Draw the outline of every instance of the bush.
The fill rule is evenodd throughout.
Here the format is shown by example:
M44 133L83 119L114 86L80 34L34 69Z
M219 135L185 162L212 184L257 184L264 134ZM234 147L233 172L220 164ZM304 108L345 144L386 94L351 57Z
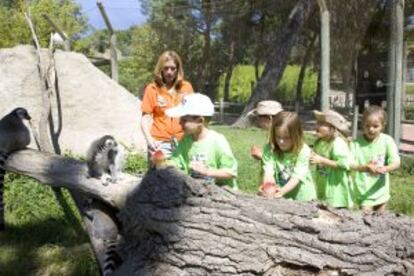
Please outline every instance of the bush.
M407 120L414 120L414 105L411 105L405 108L405 116Z
M250 65L237 65L233 71L229 93L230 101L243 102L247 101L251 94L251 82L256 83L255 77L254 66ZM273 94L278 96L276 98L281 101L285 101L294 100L294 96L296 92L297 81L300 70L300 65L288 65L285 70L278 87ZM312 69L308 68L303 82L303 97L305 102L309 101L315 96L315 92L317 88L317 74ZM226 73L223 73L220 78L218 92L218 98L222 98L224 94L224 84ZM259 66L259 73L261 74L263 70L263 66Z

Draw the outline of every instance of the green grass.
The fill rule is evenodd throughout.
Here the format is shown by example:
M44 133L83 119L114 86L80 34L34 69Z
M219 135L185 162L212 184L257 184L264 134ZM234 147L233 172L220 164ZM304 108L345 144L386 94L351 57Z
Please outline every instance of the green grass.
M414 84L412 83L408 84L406 84L406 94L409 95L414 95Z
M232 75L229 92L229 97L231 101L246 102L251 94L251 82L256 83L254 66L250 65L237 65L234 69ZM278 100L292 100L296 92L296 87L300 69L300 65L287 65L284 71L283 75L277 88L272 95L277 95ZM303 98L305 102L312 100L315 95L317 84L317 75L310 67L306 71L305 77L303 83ZM218 90L218 99L223 97L224 84L226 73L223 73L220 78ZM263 66L259 66L260 75L263 70Z
M98 275L98 268L94 261L89 244L89 240L85 232L82 228L79 215L68 192L64 190L61 196L56 197L52 189L29 178L8 173L6 177L5 188L6 218L6 232L0 233L0 275ZM58 201L63 204L59 206Z
M52 189L29 178L9 173L6 178L6 185L5 194L7 231L0 234L0 275L99 275L98 269L88 243L88 238L81 225L80 217L68 192L63 191L63 197L59 199L63 207L58 202ZM234 129L227 126L215 125L211 127L226 136L238 161L239 173L238 182L240 189L249 193L256 193L260 180L260 163L250 157L250 147L254 144L261 146L267 141L267 132L257 128L243 129ZM389 208L396 212L414 216L414 159L404 159L401 169L392 175L391 198ZM140 155L130 155L127 160L126 171L132 173L145 170L147 166L146 161ZM307 136L308 141L312 138Z
M262 130L253 128L244 130L238 129L233 129L226 126L213 126L214 129L226 136L238 161L239 168L238 181L240 189L252 193L256 193L260 180L260 169L259 162L252 159L249 154L249 150L252 144L263 145L266 141L266 133ZM412 199L414 196L414 159L405 157L401 163L401 168L396 172L391 175L391 199L389 203L389 209L395 212L405 214L414 217L414 202ZM311 145L313 137L307 135L306 139Z

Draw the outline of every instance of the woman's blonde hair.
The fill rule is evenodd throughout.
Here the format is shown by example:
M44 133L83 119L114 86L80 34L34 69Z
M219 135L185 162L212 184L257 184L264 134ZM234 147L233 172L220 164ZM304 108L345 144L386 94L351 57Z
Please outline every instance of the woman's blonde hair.
M302 147L304 143L303 130L302 123L299 117L296 113L287 111L282 111L274 116L272 120L272 126L270 132L270 142L273 148L273 151L280 155L284 154L277 144L277 133L282 131L286 131L292 141L292 151L294 154L298 154Z
M168 60L172 60L175 64L177 68L177 75L173 85L177 90L181 85L184 78L184 73L180 56L174 51L164 51L160 56L154 70L155 81L159 86L163 86L165 84L163 79L162 72L163 69Z

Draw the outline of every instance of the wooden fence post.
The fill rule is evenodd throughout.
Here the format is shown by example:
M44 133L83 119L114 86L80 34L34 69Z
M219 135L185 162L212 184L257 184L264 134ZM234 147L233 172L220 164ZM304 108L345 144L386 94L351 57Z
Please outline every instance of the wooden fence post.
M223 98L220 98L219 105L219 116L220 120L219 118L221 124L223 123L224 119L224 102Z

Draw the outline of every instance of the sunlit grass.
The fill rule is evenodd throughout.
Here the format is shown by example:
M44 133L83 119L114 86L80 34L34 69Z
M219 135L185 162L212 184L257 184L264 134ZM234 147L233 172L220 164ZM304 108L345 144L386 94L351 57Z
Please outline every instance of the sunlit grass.
M62 197L56 197L52 189L29 178L8 173L6 179L6 185L5 194L7 231L0 234L0 275L99 275L98 267L89 244L89 239L82 227L80 217L68 192L64 189ZM239 169L238 182L240 189L249 193L256 193L260 180L260 163L250 157L250 147L254 144L261 146L267 141L267 132L257 128L243 129L237 129L226 126L212 126L212 128L226 136L238 161ZM388 207L393 211L414 216L414 159L404 159L401 170L391 176L391 200ZM147 169L146 159L139 155L135 154L128 157L126 168L127 173L136 173Z

